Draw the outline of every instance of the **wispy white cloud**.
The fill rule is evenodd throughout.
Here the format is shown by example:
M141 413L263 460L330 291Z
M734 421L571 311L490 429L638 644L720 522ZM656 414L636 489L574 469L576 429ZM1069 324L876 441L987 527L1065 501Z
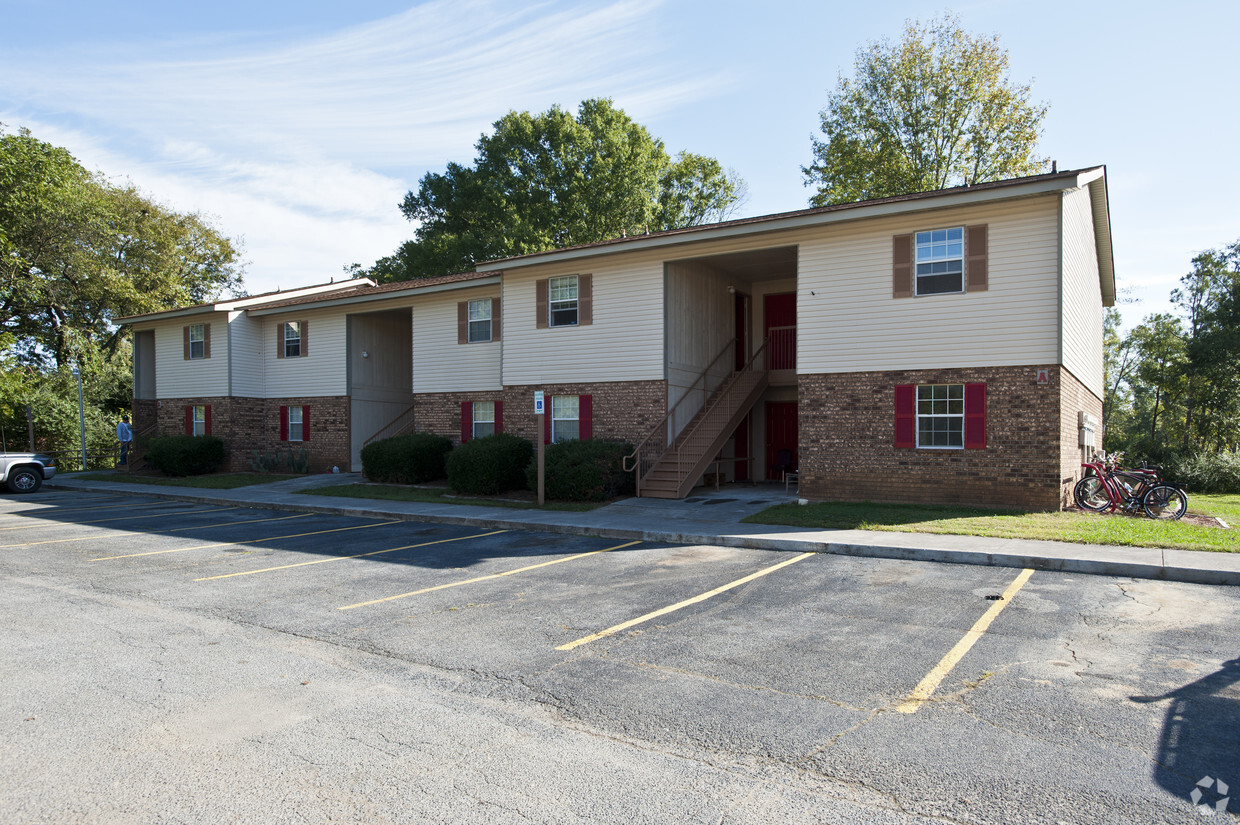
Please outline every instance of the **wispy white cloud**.
M648 0L620 0L600 6L553 2L517 7L495 0L441 0L420 5L398 15L324 36L264 45L249 37L232 41L214 37L143 47L141 57L126 43L60 53L9 48L0 57L0 121L31 126L38 137L67 146L89 166L129 177L157 198L181 209L217 214L225 232L247 238L251 291L292 283L293 272L305 279L337 273L342 263L374 261L412 233L395 206L424 170L441 168L447 160L469 160L476 137L509 109L543 110L554 103L570 106L589 96L612 96L638 120L654 117L722 85L720 77L702 73L700 67L669 65L654 22L659 3Z

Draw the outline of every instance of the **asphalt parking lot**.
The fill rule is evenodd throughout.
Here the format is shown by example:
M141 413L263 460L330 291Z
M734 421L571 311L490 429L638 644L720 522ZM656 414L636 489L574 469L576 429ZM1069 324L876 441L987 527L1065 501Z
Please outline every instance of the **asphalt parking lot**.
M134 496L47 492L0 499L0 613L7 689L0 700L0 820L7 822L1091 822L1197 822L1195 803L1217 805L1229 795L1214 781L1240 782L1240 592L1233 588L929 563L655 543L191 504Z

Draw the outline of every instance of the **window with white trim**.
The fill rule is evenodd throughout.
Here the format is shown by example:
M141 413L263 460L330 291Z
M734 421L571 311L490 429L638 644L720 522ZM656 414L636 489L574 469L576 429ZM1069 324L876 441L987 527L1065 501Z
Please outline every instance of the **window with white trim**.
M915 294L919 296L926 295L964 292L964 226L950 228L917 232L915 243Z
M193 407L192 418L192 435L197 436L201 436L206 434L206 413L207 407L204 405L197 405Z
M468 343L483 342L488 342L492 340L492 298L481 299L468 301Z
M206 357L206 326L202 324L189 325L189 359L202 359Z
M302 349L302 333L300 321L291 321L283 323L283 353L286 358L300 357Z
M917 447L922 448L964 449L964 427L965 409L963 384L946 385L921 385L917 387Z
M287 430L288 436L287 440L291 442L299 442L303 440L303 434L304 408L301 406L290 406L287 408L288 420Z
M489 436L495 434L495 401L475 401L472 405L472 437L477 438Z
M551 327L574 325L578 325L578 293L579 283L577 275L550 277L548 285L549 311L549 322Z
M580 417L579 396L553 396L551 400L551 443L557 443L563 441L578 439L580 435Z

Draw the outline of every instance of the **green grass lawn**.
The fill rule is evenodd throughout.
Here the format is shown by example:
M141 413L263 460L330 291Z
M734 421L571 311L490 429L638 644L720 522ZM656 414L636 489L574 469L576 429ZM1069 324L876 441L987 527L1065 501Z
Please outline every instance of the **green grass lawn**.
M399 501L407 501L499 507L518 509L538 509L564 511L588 511L600 507L604 503L580 502L548 502L540 509L536 503L509 499L464 497L452 494L450 490L443 488L432 488L377 484L347 484L300 491L300 494L350 497Z
M1164 522L1128 516L1094 514L1076 510L1031 513L948 506L825 502L802 506L791 504L778 505L743 519L747 523L775 524L824 529L850 529L1034 539L1106 545L1139 546L1240 553L1240 530L1205 527L1183 522ZM1219 516L1232 526L1240 525L1240 495L1190 496L1190 513Z
M289 475L252 473L233 473L183 477L167 477L135 475L120 473L73 474L72 479L96 481L210 489L233 489L241 487L277 482L295 477Z

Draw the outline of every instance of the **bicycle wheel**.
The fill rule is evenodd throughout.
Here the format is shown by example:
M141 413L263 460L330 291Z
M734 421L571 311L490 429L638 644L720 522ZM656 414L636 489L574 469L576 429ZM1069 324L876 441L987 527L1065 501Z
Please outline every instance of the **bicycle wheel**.
M1111 507L1111 501L1102 479L1097 476L1087 476L1078 482L1074 489L1074 498L1077 505L1083 509L1097 512L1101 512Z
M1178 520L1185 514L1187 507L1187 496L1183 491L1175 487L1163 484L1150 488L1143 501L1144 510L1151 519L1161 519Z

